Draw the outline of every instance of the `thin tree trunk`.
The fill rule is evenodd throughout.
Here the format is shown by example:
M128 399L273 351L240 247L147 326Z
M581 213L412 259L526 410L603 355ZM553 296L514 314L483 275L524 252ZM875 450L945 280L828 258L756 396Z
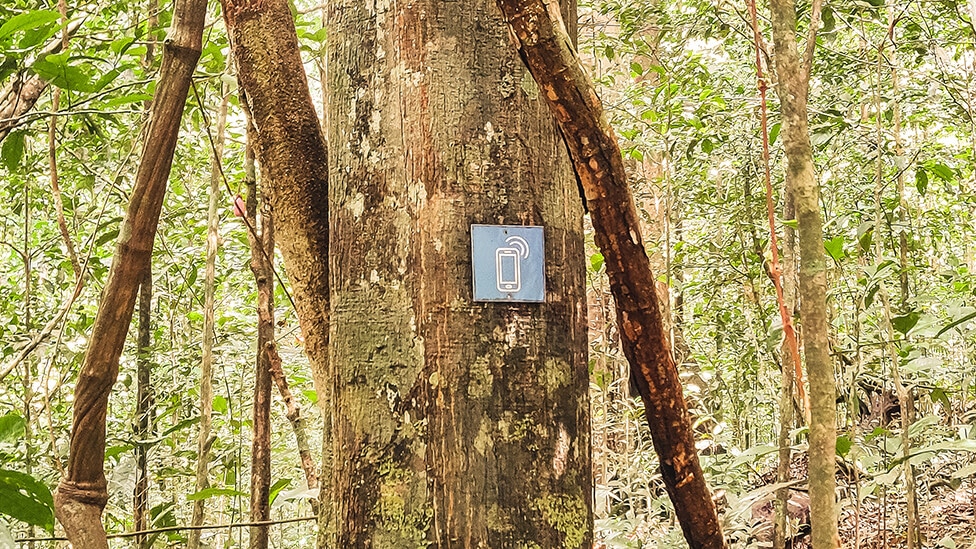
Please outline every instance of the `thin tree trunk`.
M915 402L911 387L904 384L898 364L899 358L897 351L893 356L894 381L901 411L902 443L906 489L907 521L907 549L915 549L922 546L921 530L922 526L918 503L917 484L914 466L908 458L911 446L910 427L915 421ZM898 233L900 306L902 312L908 312L909 306L908 227L910 220L904 192L905 179L904 171L899 169L896 174L896 180L899 203L897 212L900 229ZM901 117L899 79L897 57L897 45L894 41L894 29L896 22L893 6L888 6L889 29L888 38L892 43L895 60L891 65L892 94L894 98L892 102L894 151L895 157L900 158L905 154L901 134ZM890 305L883 295L888 325L890 325ZM976 8L976 2L970 0L969 5L971 12Z
M151 261L140 287L138 339L137 350L137 439L146 442L155 430L155 400L151 382L151 362L148 357L151 350L151 314L152 288L152 270ZM133 505L134 529L138 531L147 529L149 524L149 499L148 446L143 443L136 446L137 468L137 478L134 490ZM155 0L151 0L148 12L149 16L148 26L152 30L156 29ZM154 50L154 40L150 40L143 61L144 65L152 65ZM136 536L136 544L139 549L150 549L150 538L144 535ZM152 102L147 100L144 105L146 117L150 115ZM62 45L67 50L67 37L64 36ZM55 90L56 97L60 90ZM59 109L55 105L54 112ZM59 5L65 0L59 0ZM56 203L60 203L59 196Z
M210 449L215 439L211 434L213 407L213 351L215 335L215 321L216 259L219 248L219 213L218 206L222 193L222 173L221 169L228 104L229 84L223 83L221 92L222 96L216 124L216 134L213 144L209 199L208 204L208 226L206 252L204 290L204 318L200 381L200 420L197 444L197 459L195 473L195 493L205 489L209 486ZM191 526L201 526L204 521L206 498L194 500L191 522ZM188 549L199 549L201 530L191 530L188 535Z
M258 137L256 145L263 180L276 221L277 238L291 285L317 392L319 406L323 409L324 431L323 468L328 469L330 460L332 380L328 365L330 300L329 279L329 221L327 153L325 143L311 98L298 46L293 18L286 0L222 0L223 10L238 68L238 78ZM322 494L328 494L328 477L323 477Z
M267 345L274 345L274 275L270 259L274 252L274 227L266 195L261 197L262 211L258 218L258 188L253 170L248 170L246 212L249 223L248 237L251 253L251 269L256 281L257 291L257 311L258 319L255 382L252 414L253 422L250 486L250 521L256 523L270 520L270 460L270 411L272 380L270 355L266 351ZM250 527L250 549L267 549L269 529L267 525ZM253 153L248 153L250 159L253 166Z
M921 546L915 473L910 459L911 443L909 429L914 420L914 401L901 378L901 359L895 340L896 335L891 321L892 317L890 298L882 280L878 293L882 306L886 342L884 347L889 356L891 374L900 408L902 466L906 490L906 549L915 549ZM881 89L883 82L884 44L878 50L877 86L875 96L876 137L878 150L875 179L875 260L880 264L884 259L882 231L885 221L882 198L884 173L884 157L881 153L884 145ZM895 156L902 154L900 136L900 111L898 97L897 48L893 48L892 55L896 58L890 69L894 99L891 106L893 115L895 147ZM902 304L907 302L907 271L904 260L907 253L904 248L905 232L899 231L900 273L899 277ZM900 169L896 176L899 205L897 211L900 218L905 215L904 200L904 176ZM895 22L893 9L888 7L889 25L888 39L894 44L894 28Z
M76 384L67 476L60 481L55 497L55 510L72 544L84 549L106 549L108 545L100 514L108 500L106 479L104 473L105 432L108 398L118 374L119 362L130 323L139 286L147 271L190 81L202 48L202 35L206 10L206 0L178 0L174 10L171 38L167 41L148 134L124 221L120 233L83 364Z
M294 397L289 387L282 365L282 360L273 341L265 343L265 352L268 354L271 366L271 374L286 407L286 417L292 426L296 441L296 446L299 453L303 471L305 475L307 488L313 490L319 487L319 481L308 440L306 424L300 405ZM311 505L313 512L317 515L319 511L318 498L312 498Z
M779 431L778 435L779 461L777 468L777 483L785 483L791 480L792 442L790 434L794 424L794 396L793 386L796 381L794 374L795 368L794 357L788 341L784 340L780 347L780 352L782 359L782 376L779 405ZM784 223L782 287L784 301L792 318L795 314L796 298L796 235L792 228ZM776 512L773 543L774 549L785 549L788 517L789 488L781 488L776 495ZM792 197L788 191L785 193L783 220L788 221L796 219Z
M638 219L616 139L603 113L602 106L572 47L555 2L543 0L498 0L522 56L548 102L567 142L594 226L596 243L602 251L617 309L622 345L631 367L631 375L645 405L645 414L659 458L662 476L686 539L692 548L724 548L725 544L714 505L704 479L695 448L691 423L657 302L653 277L639 232Z
M802 339L810 389L809 477L811 505L812 541L814 549L832 549L839 546L835 495L836 415L836 390L833 365L828 340L827 286L826 257L824 250L819 185L816 181L812 147L809 134L807 104L810 71L819 17L820 1L814 1L811 26L802 65L797 45L795 0L772 0L771 5L775 62L782 115L782 137L787 159L786 183L793 197L798 225L799 257L799 299L801 306Z
M151 379L151 367L150 354L152 350L151 312L152 290L152 271L151 267L146 270L144 278L140 285L138 337L136 366L137 370L136 435L137 444L135 450L137 464L136 481L133 496L133 514L134 530L139 531L148 529L149 490L148 453L149 449L148 440L154 430L155 412L155 402ZM141 549L149 549L147 536L136 537L136 544Z
M59 181L57 163L57 115L52 115L49 121L48 149L50 172L50 179L55 208L57 223L66 249L66 253L71 263L74 276L76 281L82 276L81 268L67 224L64 214L64 208ZM55 88L52 99L52 111L56 113L59 109L61 92L60 88ZM62 25L67 25L67 19L66 12L67 8L65 0L59 0L58 7L61 14ZM66 49L68 44L67 26L62 30L61 49Z

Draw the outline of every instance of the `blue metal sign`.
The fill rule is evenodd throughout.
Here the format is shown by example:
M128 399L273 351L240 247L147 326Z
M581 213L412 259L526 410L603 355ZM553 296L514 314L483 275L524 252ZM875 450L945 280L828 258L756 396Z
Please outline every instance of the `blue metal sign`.
M471 229L474 301L530 302L545 302L544 230L541 226L485 225L473 224Z

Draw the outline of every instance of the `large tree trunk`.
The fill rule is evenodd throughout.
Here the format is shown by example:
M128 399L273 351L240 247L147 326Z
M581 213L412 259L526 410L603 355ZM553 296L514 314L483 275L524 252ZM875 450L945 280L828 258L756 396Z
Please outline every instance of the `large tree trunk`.
M798 230L799 254L799 275L798 294L804 356L810 388L809 482L811 504L812 545L814 549L832 549L839 546L835 497L836 411L836 387L828 340L828 316L826 304L827 277L820 205L820 189L815 177L812 147L809 134L807 104L810 70L820 4L814 1L812 30L806 48L805 62L801 64L797 45L795 0L773 0L771 4L774 56L782 115L782 136L787 160L786 183L793 197Z
M602 106L572 47L560 17L558 6L553 0L497 0L517 42L517 47L553 111L565 137L592 219L596 242L603 254L617 310L623 350L631 366L631 377L642 398L654 445L660 459L661 473L686 539L693 548L725 548L715 508L698 461L690 419L655 293L655 283L642 242L633 198L628 185L619 147L603 113Z
M109 393L118 375L119 362L130 323L139 286L147 270L191 77L201 52L206 0L178 0L175 6L171 36L166 43L146 142L125 218L123 222L83 365L76 384L67 476L60 481L55 498L55 510L73 546L88 549L108 548L100 516L108 498L106 480L103 468L105 445L105 425Z
M565 149L538 90L510 46L506 28L491 0L378 4L339 0L329 6L329 137L332 165L333 364L335 381L331 547L589 547L592 542L582 209ZM545 226L547 302L539 304L473 303L469 226L474 222Z

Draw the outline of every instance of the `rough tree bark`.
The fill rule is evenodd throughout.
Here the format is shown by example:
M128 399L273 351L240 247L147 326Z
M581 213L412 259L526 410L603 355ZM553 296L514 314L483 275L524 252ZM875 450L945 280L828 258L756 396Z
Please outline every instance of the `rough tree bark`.
M325 143L310 95L299 51L293 19L286 0L223 0L222 6L238 68L238 75L257 135L257 155L263 181L267 184L271 208L276 220L276 235L291 285L320 404L327 407L331 386L328 375L329 306L328 253L329 226L327 155Z
M60 481L55 497L55 510L72 544L87 549L106 549L108 545L100 518L108 497L104 471L105 431L108 397L118 374L119 362L130 323L139 286L147 270L174 152L187 93L201 50L207 0L178 0L175 6L171 34L165 45L161 70L145 145L124 221L120 232L83 365L76 384L67 476Z
M582 206L564 147L538 90L510 46L506 30L491 0L458 3L430 0L393 4L341 0L330 3L328 109L332 191L333 359L335 378L332 546L339 547L589 547L592 542L582 219ZM547 302L540 304L472 303L470 229L472 222L545 226Z
M624 352L631 365L631 377L645 404L645 414L660 461L661 472L686 539L692 548L724 548L725 544L714 505L704 479L695 448L691 423L655 293L655 283L641 238L634 201L628 185L619 147L603 112L602 106L566 34L557 4L551 0L498 0L520 52L553 111L568 145L593 223L596 243L602 251L616 305Z
M793 197L798 229L799 257L798 288L804 357L810 389L809 480L811 507L812 544L814 549L832 549L839 546L835 497L836 413L836 391L833 366L828 339L827 287L826 256L824 251L819 185L816 181L812 147L809 134L807 105L810 73L815 46L821 0L814 0L807 43L802 62L798 50L796 31L797 19L795 0L772 0L770 4L774 47L774 60L778 80L777 91L781 105L782 130L781 134L787 159L786 183Z
M311 98L299 50L293 18L287 0L222 0L223 11L238 69L238 77L257 137L257 156L276 222L276 235L291 285L318 398L324 419L323 469L327 469L330 463L331 419L332 383L328 366L330 302L329 273L329 216L327 148ZM323 496L329 493L328 476L324 475L320 482Z

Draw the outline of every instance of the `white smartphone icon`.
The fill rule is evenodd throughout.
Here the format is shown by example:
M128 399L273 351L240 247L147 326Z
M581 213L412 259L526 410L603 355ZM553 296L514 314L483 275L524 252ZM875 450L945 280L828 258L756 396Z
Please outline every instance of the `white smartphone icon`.
M519 251L513 248L508 248L505 247L496 249L496 271L497 289L501 292L517 292L521 289L520 260Z

